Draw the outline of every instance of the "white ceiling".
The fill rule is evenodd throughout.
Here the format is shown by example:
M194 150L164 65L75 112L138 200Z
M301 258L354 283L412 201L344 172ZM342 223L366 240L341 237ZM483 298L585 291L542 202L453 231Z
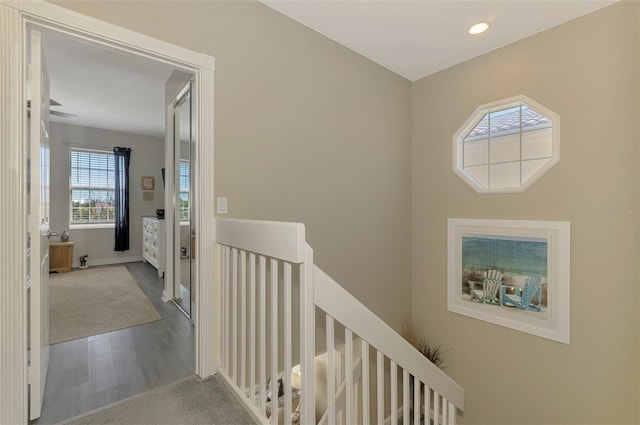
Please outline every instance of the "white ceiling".
M264 4L307 26L400 75L413 81L575 18L616 2L618 0L501 0L495 1L419 0L259 0ZM471 36L466 32L471 25L482 20L491 24L490 29L482 35Z
M260 0L265 4L408 79L415 80L615 2L616 0L513 0L483 1L429 0ZM164 85L173 70L171 66L151 60L123 54L51 33L44 33L43 39L51 82L51 97L63 105L51 109L78 115L75 121L53 117L52 120L70 124L164 137ZM470 24L483 20L493 24L484 35L471 37L466 32Z
M165 84L173 70L171 66L145 58L128 55L85 43L54 33L44 33L43 43L50 79L50 97L63 105L50 109L78 115L75 121L51 115L51 120L55 122L121 131L136 134L143 134L164 137Z

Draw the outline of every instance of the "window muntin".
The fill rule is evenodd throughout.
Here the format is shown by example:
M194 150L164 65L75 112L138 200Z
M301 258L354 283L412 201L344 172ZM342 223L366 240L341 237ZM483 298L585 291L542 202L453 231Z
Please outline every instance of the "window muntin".
M69 153L70 163L69 173L70 207L70 225L80 225L114 223L115 211L115 166L114 155L110 152L75 149L70 149Z
M454 171L478 192L517 192L525 189L559 161L559 119L556 114L524 96L513 98L480 107L454 136Z

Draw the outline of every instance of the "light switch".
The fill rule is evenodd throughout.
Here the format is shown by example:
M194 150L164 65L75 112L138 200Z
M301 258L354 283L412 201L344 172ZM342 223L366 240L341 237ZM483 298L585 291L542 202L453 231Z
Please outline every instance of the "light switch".
M225 197L218 197L217 200L217 213L220 214L227 214L227 198Z

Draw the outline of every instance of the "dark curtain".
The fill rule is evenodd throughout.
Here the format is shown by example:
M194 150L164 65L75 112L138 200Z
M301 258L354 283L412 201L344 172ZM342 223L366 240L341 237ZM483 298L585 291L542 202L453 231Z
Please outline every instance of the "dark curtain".
M131 148L114 147L115 165L115 251L124 251L129 250L129 168Z

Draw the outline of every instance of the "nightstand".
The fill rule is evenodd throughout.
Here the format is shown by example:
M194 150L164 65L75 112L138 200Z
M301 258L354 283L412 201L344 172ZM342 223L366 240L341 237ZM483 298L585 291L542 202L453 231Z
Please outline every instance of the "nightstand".
M49 272L70 272L72 269L73 247L75 242L71 241L66 242L49 242Z

